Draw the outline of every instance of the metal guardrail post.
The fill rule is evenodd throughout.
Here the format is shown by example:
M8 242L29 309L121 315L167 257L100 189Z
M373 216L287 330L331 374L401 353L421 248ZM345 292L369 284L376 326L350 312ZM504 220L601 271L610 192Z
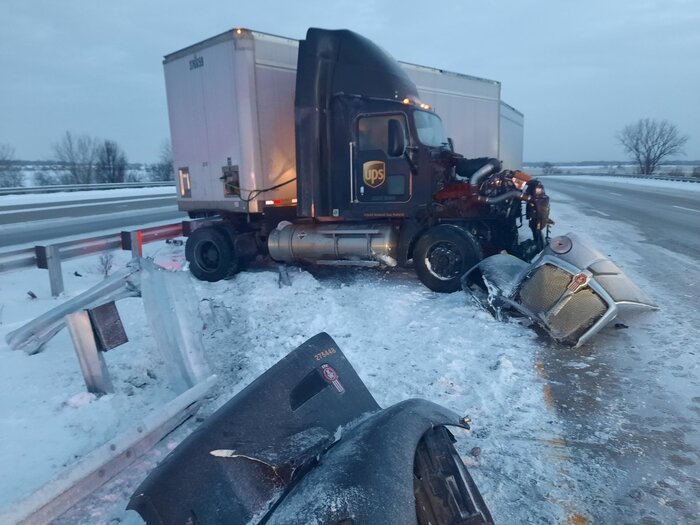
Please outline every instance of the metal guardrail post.
M64 286L61 267L61 258L59 245L52 245L48 246L36 246L37 267L49 270L51 294L55 297L61 294L64 290Z
M140 230L130 232L131 247L132 257L142 257L142 234Z
M136 231L121 231L121 246L123 250L131 250L133 258L142 257L142 253L143 237L141 229Z
M64 318L73 342L84 379L88 392L98 394L114 393L114 388L109 375L104 357L98 349L88 312L84 310L69 314Z

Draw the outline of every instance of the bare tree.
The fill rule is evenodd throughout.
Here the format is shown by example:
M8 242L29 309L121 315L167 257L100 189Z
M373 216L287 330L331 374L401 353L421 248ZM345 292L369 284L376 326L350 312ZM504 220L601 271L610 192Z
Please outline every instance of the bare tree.
M56 158L61 164L63 169L57 169L57 177L61 183L68 184L87 184L93 182L95 177L95 165L97 160L98 148L98 141L94 138L88 135L75 136L70 132L66 132L59 142L53 145L53 147Z
M59 184L55 175L54 174L41 170L34 173L33 182L34 186L45 186Z
M557 167L553 164L549 162L544 162L542 165L542 174L544 175L561 174L563 170Z
M172 151L170 142L166 140L162 144L158 163L150 165L148 169L151 180L156 181L168 181L174 179Z
M123 151L115 141L105 140L102 144L98 146L97 160L95 168L95 181L101 183L119 183L124 182L126 173L127 163L126 157Z
M15 164L14 149L7 144L0 144L0 187L18 187L23 186L23 181L24 177L21 170L17 164Z
M681 134L676 126L668 121L645 118L624 127L622 131L618 133L617 138L627 153L633 158L642 174L651 175L656 169L661 160L671 155L684 153L681 150L690 137Z

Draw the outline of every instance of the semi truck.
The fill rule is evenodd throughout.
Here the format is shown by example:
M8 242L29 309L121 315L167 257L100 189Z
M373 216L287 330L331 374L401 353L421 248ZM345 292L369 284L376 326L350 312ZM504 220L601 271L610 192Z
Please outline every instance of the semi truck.
M331 265L364 265L413 266L419 279L434 292L453 292L461 288L460 277L486 255L506 251L526 260L543 248L549 222L549 200L541 183L518 169L522 160L522 114L500 101L500 83L399 62L367 38L348 30L309 29L304 40L298 41L241 28L237 28L165 56L164 69L179 208L194 217L212 218L190 234L184 247L191 272L199 279L213 281L229 278L261 254L280 262L302 262ZM518 229L527 220L532 237L521 242ZM450 138L436 109L443 109Z

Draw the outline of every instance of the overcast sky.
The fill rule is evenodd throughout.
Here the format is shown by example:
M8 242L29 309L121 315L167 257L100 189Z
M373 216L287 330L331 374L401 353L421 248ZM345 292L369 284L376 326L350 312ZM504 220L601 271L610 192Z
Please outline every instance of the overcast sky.
M525 114L525 161L543 161L621 159L625 157L615 138L616 130L642 117L668 119L690 136L684 159L700 159L700 0L558 0L448 1L286 0L170 1L162 0L0 0L0 142L13 146L19 159L51 159L53 145L66 130L115 140L124 148L130 161L151 162L157 159L160 145L169 136L161 56L236 26L301 39L309 26L352 29L372 39L398 59L501 81L503 99Z

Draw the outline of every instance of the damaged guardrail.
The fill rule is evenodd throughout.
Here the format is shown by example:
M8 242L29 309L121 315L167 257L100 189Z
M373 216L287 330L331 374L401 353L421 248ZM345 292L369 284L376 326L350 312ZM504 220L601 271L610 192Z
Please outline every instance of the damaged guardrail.
M65 316L79 309L89 308L104 303L128 297L140 297L140 265L133 264L133 260L126 268L114 274L83 293L50 310L19 328L6 334L6 343L14 350L22 350L31 355L39 352L52 337L65 326Z
M216 376L211 376L179 395L174 399L143 419L131 429L109 441L84 457L57 477L12 506L0 516L0 523L12 523L18 525L30 525L49 524L98 488L128 467L192 416L200 406L202 399L216 382Z
M189 236L191 232L211 220L193 220L130 231L93 237L47 245L38 245L34 247L0 253L0 273L34 267L48 270L52 296L56 297L64 291L64 286L61 265L63 261L99 253L110 250L130 250L135 257L142 256L142 245L149 243L184 236Z
M189 308L199 303L190 283L188 274L166 271L147 259L135 258L122 270L75 297L61 304L6 335L6 342L11 349L24 351L30 355L40 352L49 340L66 325L66 321L75 313L128 297L142 297L147 319L166 367L170 382L174 390L182 392L208 376L200 334L200 327L193 324L195 320L189 313ZM88 387L101 383L89 374L103 374L107 372L96 362L95 352L82 347L82 339L72 333L80 363L90 361L82 370ZM81 328L72 326L72 332Z
M54 335L68 324L88 390L105 393L99 386L110 382L107 367L99 354L108 349L94 345L95 329L103 327L89 315L85 315L86 309L100 307L116 300L131 297L142 297L147 318L170 385L177 397L144 419L130 430L111 440L78 461L59 475L0 515L0 523L35 524L48 524L127 467L191 416L216 380L206 361L201 336L201 318L191 310L200 304L186 272L169 272L147 259L135 258L125 268L93 287L47 312L7 335L6 340L12 350L23 350L31 355L40 352ZM72 323L72 316L83 314L84 323Z

